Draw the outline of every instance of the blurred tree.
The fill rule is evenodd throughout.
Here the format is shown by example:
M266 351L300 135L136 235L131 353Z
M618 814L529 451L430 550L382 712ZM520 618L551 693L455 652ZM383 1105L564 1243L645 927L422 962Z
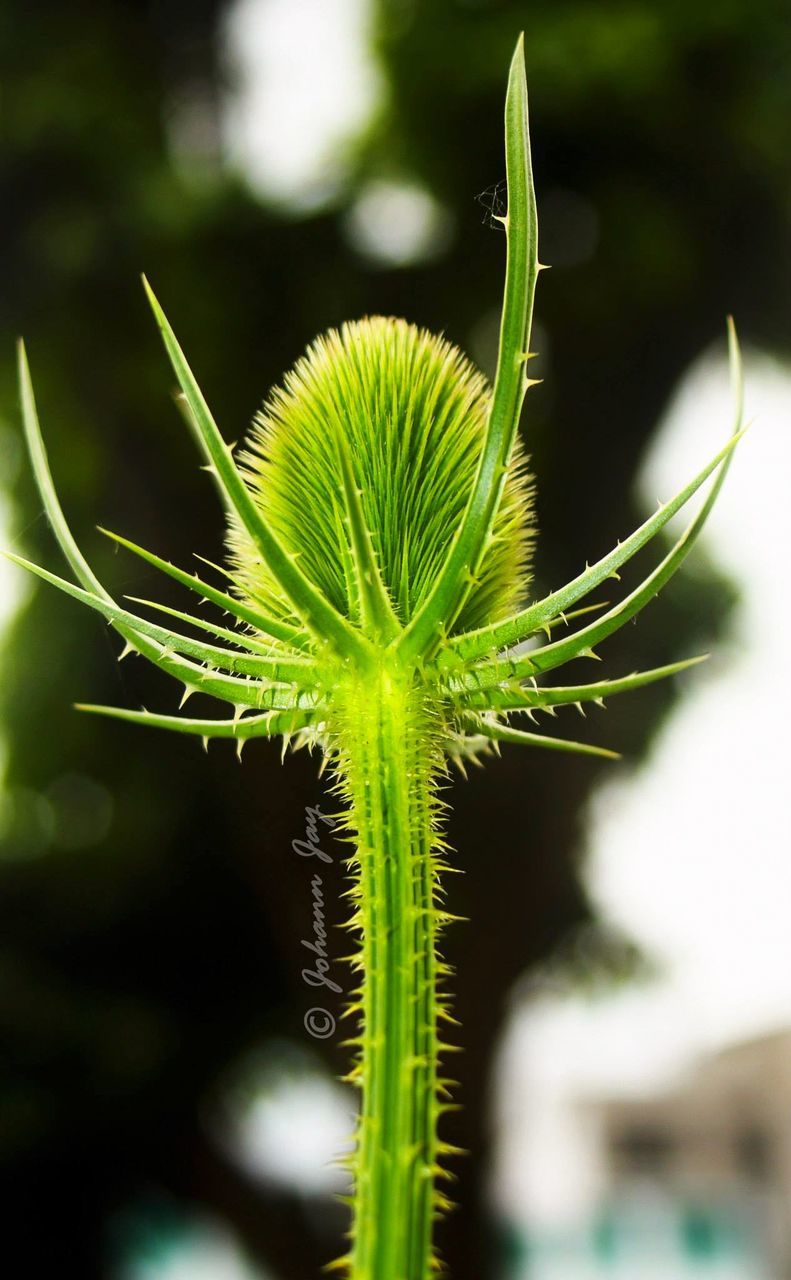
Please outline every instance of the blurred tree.
M5 93L0 408L4 422L16 421L11 337L26 333L58 485L89 556L114 588L151 595L154 578L139 564L115 557L91 527L98 518L187 566L194 550L217 560L222 519L168 398L169 377L135 277L142 267L152 276L229 437L238 436L266 391L318 330L369 311L394 313L447 332L487 368L492 360L504 245L475 196L503 178L500 120L505 69L516 32L525 27L544 261L537 313L544 385L529 397L526 434L539 478L540 582L554 585L635 523L629 485L646 439L687 361L722 333L725 312L734 311L744 338L788 351L790 35L787 5L770 0L709 6L533 0L379 0L374 45L389 91L357 157L351 186L330 210L296 219L263 207L222 168L216 142L223 77L217 53L217 2L86 0L76 6L8 0L0 19ZM107 1219L150 1185L215 1208L282 1280L306 1280L331 1253L342 1218L308 1231L297 1199L264 1197L213 1143L200 1117L227 1063L271 1033L302 1035L299 948L305 921L304 877L288 851L306 805L321 798L313 761L252 748L241 767L219 747L206 759L192 744L84 720L70 710L73 697L171 707L174 695L132 659L119 668L101 624L47 592L37 592L4 647L1 694L11 803L0 855L0 1179L6 1219L3 1247L25 1261L26 1275L105 1276ZM497 766L454 788L451 839L466 874L453 882L450 909L471 918L447 935L465 1051L454 1061L463 1107L446 1135L468 1149L442 1244L456 1280L493 1274L493 1235L480 1198L487 1162L486 1081L512 981L591 921L576 863L580 809L598 773L595 765L505 755ZM356 252L348 212L373 179L422 184L452 215L454 233L429 261L393 270ZM676 588L648 627L629 629L618 650L623 669L692 651L726 611L728 590L704 572ZM642 694L641 717L614 702L606 721L610 742L639 752L673 695L658 688ZM206 139L200 168L188 173L169 147L175 115L186 100L200 103ZM15 493L21 547L50 564L53 549L24 467ZM339 1071L344 1053L333 1046L327 1060Z

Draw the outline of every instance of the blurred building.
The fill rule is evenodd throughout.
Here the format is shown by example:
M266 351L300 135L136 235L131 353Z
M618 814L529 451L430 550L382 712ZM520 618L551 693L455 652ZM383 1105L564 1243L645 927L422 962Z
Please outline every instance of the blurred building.
M598 1164L598 1208L578 1231L534 1235L515 1270L531 1280L579 1280L615 1276L638 1280L679 1280L683 1277L704 1276L714 1280L786 1280L791 1274L791 1028L734 1045L705 1058L671 1089L638 1097L587 1098L576 1106L580 1131L587 1135L585 1159L590 1160L592 1134Z
M624 1205L638 1193L644 1202L673 1203L680 1207L682 1234L691 1253L706 1257L736 1251L765 1263L773 1280L791 1276L791 1029L735 1045L707 1058L676 1090L639 1100L612 1100L595 1104L601 1121L602 1152L613 1206Z

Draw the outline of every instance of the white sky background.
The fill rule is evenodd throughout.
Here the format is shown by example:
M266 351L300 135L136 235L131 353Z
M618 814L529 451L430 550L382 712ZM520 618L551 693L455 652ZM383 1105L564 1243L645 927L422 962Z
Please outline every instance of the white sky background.
M0 671L2 667L2 651L3 641L17 611L22 605L31 588L24 572L0 555ZM0 548L14 548L13 534L17 531L11 504L2 487L2 480L0 477ZM0 824L2 823L3 789L7 759L7 743L0 732ZM4 432L0 431L0 446L9 448Z
M22 572L6 560L0 556L0 636L10 622L22 592ZM7 499L0 490L0 531L1 545L8 548L11 544L10 515Z
M380 104L384 88L370 48L371 0L237 0L226 20L223 40L229 87L223 110L224 157L262 198L298 214L325 206L343 193L349 179L353 144L367 127ZM453 214L408 174L385 172L363 184L345 214L342 230L350 247L371 264L392 268L430 260L448 248L453 234Z
M791 1021L791 846L787 795L791 758L787 734L791 711L791 688L785 680L785 661L791 629L791 595L786 588L791 546L791 374L764 360L749 363L748 410L757 420L738 452L711 520L707 543L716 560L737 582L741 596L730 640L693 682L646 766L631 783L615 784L600 792L593 807L591 881L602 906L633 930L665 961L690 1004L700 1042L720 1042ZM675 477L687 475L693 459L714 450L728 411L725 369L703 365L691 374L648 459L641 492L669 492Z
M225 43L231 90L225 109L224 135L227 155L262 197L289 205L296 210L322 204L338 190L346 175L342 146L364 129L378 101L381 85L368 46L369 0L237 0L226 21Z
M546 997L516 1015L501 1056L499 1107L504 1141L495 1194L515 1215L547 1224L572 1221L589 1206L596 1191L595 1143L573 1121L574 1098L637 1093L666 1086L701 1053L791 1023L791 853L788 807L791 754L784 728L791 718L791 692L784 680L784 658L791 627L791 595L786 588L791 532L791 372L758 356L747 359L747 414L757 422L741 445L702 539L710 555L735 581L741 594L728 638L721 640L711 661L686 676L684 697L656 740L645 763L633 770L617 765L618 775L600 787L590 806L587 877L593 900L659 961L659 980L592 1000L573 995ZM644 465L640 487L647 511L674 493L722 443L732 418L727 369L722 359L707 357L691 368L661 425Z

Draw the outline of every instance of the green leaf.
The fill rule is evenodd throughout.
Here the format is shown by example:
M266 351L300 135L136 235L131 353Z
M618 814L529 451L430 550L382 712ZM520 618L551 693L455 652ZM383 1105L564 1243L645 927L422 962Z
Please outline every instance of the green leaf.
M51 526L63 553L76 576L86 590L110 604L114 603L82 554L67 523L55 489L41 432L29 368L24 343L20 340L18 344L18 371L24 431L38 489ZM124 639L151 660L157 660L158 650L136 631L118 627Z
M82 554L67 523L54 486L40 427L30 373L24 344L21 338L18 344L18 373L25 437L38 489L51 526L62 551L79 581L89 590L106 599L110 598Z
M20 386L24 428L35 476L44 506L56 537L69 563L88 594L115 608L116 604L92 570L79 549L67 523L54 487L40 428L24 344L20 341L18 349ZM261 709L293 705L292 694L285 688L268 689L262 683L231 676L210 674L187 659L172 654L134 628L120 623L117 629L128 645L190 689L202 692L228 702L232 705L245 705Z
M314 714L294 710L270 712L231 720L189 719L177 716L161 715L144 710L137 711L93 704L74 704L77 710L149 727L161 728L198 736L205 739L218 738L234 739L241 741L257 737L270 737L297 732L315 719Z
M124 599L177 619L227 642L248 653L255 653L267 658L284 657L288 659L300 656L274 646L271 641L266 641L248 631L240 631L224 627L203 618L150 599L125 594Z
M619 629L640 612L678 570L692 549L712 509L725 478L732 455L730 452L722 463L706 500L696 518L687 528L662 562L632 593L598 620L569 637L536 649L516 660L492 665L500 667L503 672L510 670L514 678L523 678L553 669L577 657L593 656L593 647Z
M269 565L298 615L310 630L333 645L344 656L363 656L368 651L363 639L301 571L294 556L285 549L269 528L255 503L251 492L238 470L228 446L223 439L173 332L147 280L143 276L143 282L167 352L185 398L198 442L208 460L225 501L238 515L259 551Z
M599 612L609 606L610 601L601 601L574 610L564 611L543 624L541 629L547 634L561 626L567 626L573 620L594 612Z
M740 352L733 319L728 319L728 337L730 364L734 403L734 431L730 439L706 466L672 499L663 505L622 543L563 587L524 609L511 618L460 636L452 644L452 649L465 659L475 659L521 643L543 627L547 621L587 594L606 579L617 576L617 571L657 534L689 500L721 464L727 463L746 429L742 428L744 406L743 399L743 372Z
M619 754L608 749L587 744L518 730L506 725L470 715L468 719L476 734L491 740L543 748L558 751L616 760L620 758Z
M37 565L13 553L3 553L6 558L92 609L100 613L119 629L147 637L168 650L183 654L214 669L220 669L282 684L297 682L304 687L315 665L306 658L281 659L233 652L213 645L208 645L159 626L133 614L114 603L84 590Z
M504 648L514 646L531 637L550 620L606 580L616 575L617 571L657 534L672 517L694 494L712 473L730 454L744 433L739 431L689 484L608 554L563 587L523 610L512 618L461 636L451 646L464 659L474 659Z
M539 710L545 707L567 704L580 704L584 702L601 702L604 698L637 689L649 684L672 676L706 660L709 655L702 655L624 677L583 685L563 687L523 686L517 689L507 690L492 689L485 693L470 694L463 705L478 709L502 712Z
M507 261L498 360L487 432L469 503L429 598L396 643L406 658L412 659L427 654L454 621L464 603L484 553L501 498L518 426L524 395L530 384L526 372L535 286L539 268L537 253L537 216L531 162L523 39L520 35L511 64L505 107L505 139L508 209L504 222L507 235Z
M203 599L215 605L256 629L298 649L303 648L307 640L306 634L258 611L236 598L218 589L122 536L100 526L100 532L198 595Z

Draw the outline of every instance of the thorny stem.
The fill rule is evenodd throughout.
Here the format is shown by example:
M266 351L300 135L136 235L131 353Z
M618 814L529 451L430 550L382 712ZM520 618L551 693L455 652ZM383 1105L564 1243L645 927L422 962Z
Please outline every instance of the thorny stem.
M441 752L432 748L439 735L429 696L409 673L384 663L371 680L349 680L339 700L339 760L343 790L349 805L348 825L356 837L355 925L362 934L362 1033L358 1042L360 1054L353 1076L363 1087L355 1167L356 1179L350 1270L353 1280L427 1280L432 1270L431 1227L442 1200L434 1185L437 1173L438 1065L438 1003L436 935L442 916L436 902L441 843L436 831L436 786L442 766Z

